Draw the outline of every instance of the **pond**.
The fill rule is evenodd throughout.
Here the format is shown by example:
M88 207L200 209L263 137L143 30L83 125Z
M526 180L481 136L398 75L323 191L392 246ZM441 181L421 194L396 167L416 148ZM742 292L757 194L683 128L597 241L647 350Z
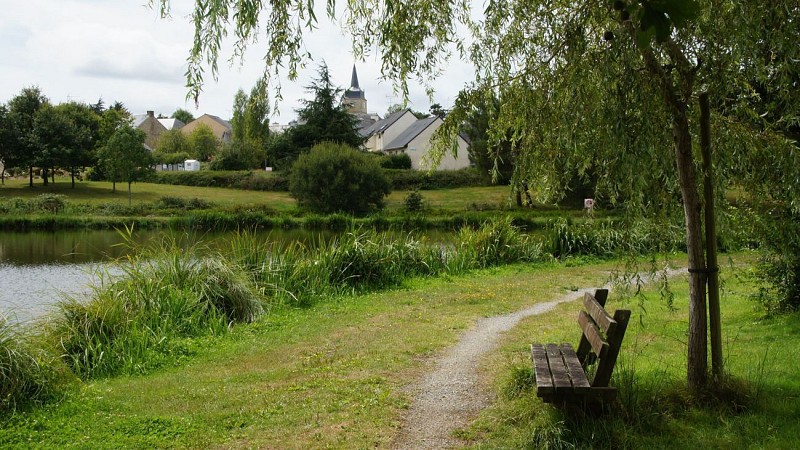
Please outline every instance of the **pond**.
M52 306L65 295L81 298L89 294L91 284L96 278L96 271L108 262L125 255L129 248L123 235L116 231L83 230L79 231L40 232L0 232L0 313L15 322L27 322L46 313ZM332 232L293 230L275 230L258 234L259 239L283 242L300 241L308 245L337 236ZM182 245L189 246L199 241L212 247L226 244L234 233L171 233ZM160 231L137 231L131 236L134 243L141 244L158 242L170 232ZM430 239L441 242L453 242L453 232L427 233Z

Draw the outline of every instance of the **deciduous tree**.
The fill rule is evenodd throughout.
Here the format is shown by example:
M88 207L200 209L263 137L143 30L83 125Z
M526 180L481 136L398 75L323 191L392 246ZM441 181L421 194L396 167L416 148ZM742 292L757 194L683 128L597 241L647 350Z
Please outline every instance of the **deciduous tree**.
M131 186L133 182L141 179L152 170L151 166L153 162L150 152L144 145L145 133L130 126L123 126L117 130L108 142L101 150L99 154L99 160L113 184L112 191L116 192L116 181L124 181L128 183L129 205L132 201Z
M536 182L539 194L553 199L563 195L576 172L579 177L598 176L597 192L613 202L624 199L628 210L643 211L633 206L661 208L679 192L686 229L690 283L687 380L692 390L705 388L707 377L707 325L705 282L709 272L703 255L698 172L693 143L696 134L697 94L708 92L716 108L712 118L716 142L764 142L774 121L797 122L797 88L787 81L796 66L800 6L796 0L757 1L753 0L599 0L576 2L569 0L491 0L480 6L485 16L479 21L472 20L471 2L427 0L392 2L375 0L346 2L342 11L337 11L335 0L325 2L330 19L341 17L353 36L358 56L376 47L385 77L394 80L407 98L409 78L421 79L426 86L453 50L475 63L476 79L459 98L439 131L439 156L450 148L478 92L501 92L503 104L489 134L511 133L512 143L520 147L515 174ZM283 0L272 2L196 1L196 32L187 79L192 94L198 96L207 66L216 75L221 38L233 26L238 40L235 56L241 57L247 44L258 38L270 44L265 59L265 78L270 79L285 65L291 78L306 56L302 33L313 29L316 19L313 1ZM758 129L740 118L755 116L753 80L777 88L769 90L780 114ZM752 152L735 153L718 145L719 180L724 182L731 167L753 165ZM469 38L457 34L459 24L471 32ZM719 377L722 366L713 369Z

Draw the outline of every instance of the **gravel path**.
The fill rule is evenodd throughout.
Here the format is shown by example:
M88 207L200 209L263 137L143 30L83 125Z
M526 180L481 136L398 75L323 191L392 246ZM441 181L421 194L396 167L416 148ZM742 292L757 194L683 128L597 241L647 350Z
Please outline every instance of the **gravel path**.
M465 425L490 403L490 395L480 384L478 374L479 362L484 355L497 347L502 333L511 329L521 320L527 317L548 312L561 303L572 301L583 296L585 292L593 292L595 289L585 289L571 292L551 301L537 304L523 310L502 316L480 319L474 328L463 335L459 342L448 350L436 363L433 371L425 375L419 384L413 388L414 399L408 412L399 437L393 445L394 449L443 449L459 446L460 442L451 436L452 430Z

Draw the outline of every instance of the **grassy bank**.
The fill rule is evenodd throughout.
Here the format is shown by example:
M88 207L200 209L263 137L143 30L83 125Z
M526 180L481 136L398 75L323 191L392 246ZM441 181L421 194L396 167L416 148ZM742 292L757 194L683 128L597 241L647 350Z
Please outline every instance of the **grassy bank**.
M471 187L423 191L423 211L406 211L405 200L410 191L396 191L389 195L385 211L359 218L338 214L322 216L299 210L294 200L285 192L258 192L224 188L175 186L136 182L133 192L133 202L129 205L125 186L119 185L117 193L111 193L111 182L79 182L73 190L65 179L49 186L28 187L24 180L9 180L0 190L0 229L17 231L73 229L113 229L133 225L138 229L168 228L219 231L243 229L278 229L341 230L354 226L364 226L377 229L458 229L464 226L474 227L501 214L510 215L516 225L529 229L541 229L555 217L570 217L580 221L586 217L582 210L551 207L518 208L510 206L508 186Z
M579 264L522 264L438 279L417 279L385 292L333 297L304 308L276 309L250 325L237 326L212 344L201 340L192 347L194 355L188 362L141 376L90 381L61 402L5 419L0 434L0 445L8 448L51 447L99 448L342 448L389 447L411 398L407 387L429 368L429 362L480 317L505 313L561 295L572 288L602 285L623 263ZM729 408L725 402L709 408L693 407L679 387L683 378L684 350L680 341L685 329L685 281L674 281L675 312L663 306L657 287L644 290L645 297L626 301L613 293L610 307L630 306L635 312L613 383L621 389L621 403L616 412L604 418L570 417L536 399L527 387L528 345L531 341L576 341L578 333L574 318L578 302L571 302L546 315L531 318L505 336L502 349L484 361L484 372L495 387L499 402L459 435L476 448L694 447L757 448L792 448L798 429L800 368L788 363L798 358L798 315L764 318L747 298L756 287L736 270L726 267L723 314L728 369L743 384L743 408Z
M551 314L530 318L510 333L502 349L484 362L484 368L493 380L498 401L469 427L458 432L475 448L754 448L795 448L800 423L800 369L792 362L800 359L800 315L767 316L756 308L752 297L758 287L750 274L749 261L740 266L723 268L722 316L726 379L708 398L695 399L685 389L686 367L685 345L688 293L685 277L672 281L669 292L672 300L672 309L658 287L650 287L631 299L614 293L609 308L630 308L633 314L612 384L619 388L619 402L603 417L593 417L574 411L564 411L542 403L536 398L530 364L529 342L577 342L580 332L574 319L577 304L562 305ZM748 256L738 262L753 260Z

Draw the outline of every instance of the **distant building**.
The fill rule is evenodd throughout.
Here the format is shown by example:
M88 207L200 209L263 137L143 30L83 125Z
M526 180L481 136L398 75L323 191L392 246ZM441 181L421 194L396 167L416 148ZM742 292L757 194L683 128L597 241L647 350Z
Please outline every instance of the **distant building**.
M160 135L168 129L154 116L154 111L147 111L147 113L143 115L135 115L132 117L133 121L133 127L142 130L145 134L145 145L150 149L155 148Z
M425 157L431 149L433 133L444 123L440 117L432 116L418 120L408 108L394 113L366 128L360 130L361 135L366 139L365 146L368 151L381 152L388 154L406 153L412 161L412 169L423 170L429 169ZM449 152L443 156L436 170L455 170L469 167L470 163L468 153L469 144L460 134L457 138L457 153L455 157Z
M177 130L185 126L184 122L180 121L179 119L173 118L158 118L157 120L168 130Z
M191 134L196 129L201 125L205 125L209 127L214 135L222 142L226 142L230 141L232 134L232 127L230 123L216 116L208 114L203 114L203 115L180 128L181 132L187 135Z

